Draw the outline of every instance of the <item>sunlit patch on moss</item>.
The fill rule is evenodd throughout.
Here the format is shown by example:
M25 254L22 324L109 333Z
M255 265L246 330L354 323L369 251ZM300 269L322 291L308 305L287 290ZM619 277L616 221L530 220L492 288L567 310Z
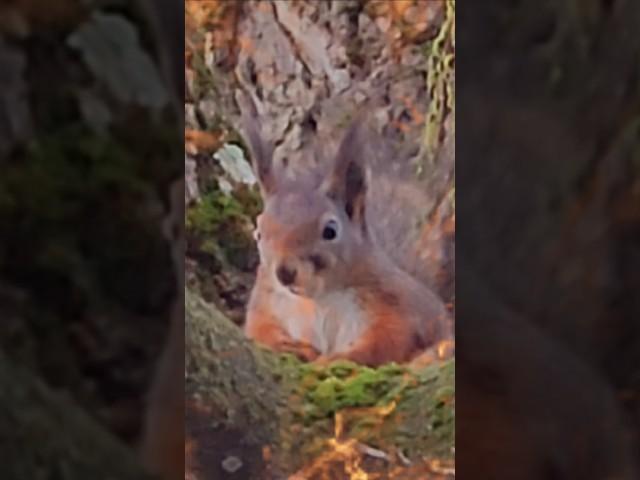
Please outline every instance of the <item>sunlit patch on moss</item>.
M281 434L291 454L313 459L326 447L326 443L334 434L334 420L338 414L344 421L343 432L346 438L353 438L366 444L382 448L400 449L408 455L418 455L427 452L447 459L453 454L448 446L453 445L454 425L454 371L453 362L437 363L427 368L415 370L397 364L389 364L376 369L366 367L345 361L339 361L326 366L302 363L293 357L286 355L281 357L279 368L291 389L285 413L289 420ZM414 415L420 411L421 422L406 422L408 414Z

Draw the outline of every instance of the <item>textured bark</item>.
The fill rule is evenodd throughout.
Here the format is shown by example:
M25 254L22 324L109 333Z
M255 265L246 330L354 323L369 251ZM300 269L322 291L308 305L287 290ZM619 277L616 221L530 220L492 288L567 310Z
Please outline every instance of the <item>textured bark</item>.
M222 34L214 26L208 30L212 39L192 78L188 83L187 126L213 128L222 120L233 125L238 113L234 97L238 88L251 94L263 121L265 138L276 143L274 158L277 165L286 165L285 174L295 177L325 170L348 120L365 102L372 101L375 107L369 121L385 144L364 159L373 172L367 207L368 222L382 245L401 266L438 290L448 303L453 297L454 244L453 233L453 194L455 149L453 121L453 50L451 26L454 20L453 4L442 1L419 0L398 19L392 2L322 2L306 1L224 3L218 10L218 21L233 25L235 36L215 41ZM424 136L428 124L436 133L436 142L428 146ZM194 171L192 159L187 158L187 170Z

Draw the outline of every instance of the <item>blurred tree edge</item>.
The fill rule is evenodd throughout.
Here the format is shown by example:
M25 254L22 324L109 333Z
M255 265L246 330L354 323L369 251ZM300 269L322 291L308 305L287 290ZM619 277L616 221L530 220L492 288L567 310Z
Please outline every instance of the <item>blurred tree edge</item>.
M182 4L109 1L94 2L57 2L51 5L15 1L0 7L0 70L8 74L0 80L0 223L11 227L0 231L0 460L4 478L148 479L129 447L138 437L147 383L167 331L171 309L180 291L161 226L171 182L182 177L181 88L165 47L178 54L182 71L182 38L156 41L162 32L155 9L180 13Z
M228 456L237 455L248 466L243 478L262 478L270 468L288 474L310 463L322 453L335 434L334 415L342 413L353 425L345 426L339 437L352 438L385 451L398 447L411 459L435 458L446 461L453 458L454 410L454 360L410 368L392 365L375 370L340 362L326 367L317 367L261 348L244 337L241 331L212 304L208 304L192 292L186 291L186 436L187 448L186 469L201 472L196 478L211 478ZM351 418L348 413L349 403L356 404Z
M132 452L78 408L73 408L67 399L55 394L23 368L14 366L0 351L0 409L3 413L0 417L0 458L4 479L33 478L62 478L66 480L83 479L112 479L127 480L152 478L144 472Z

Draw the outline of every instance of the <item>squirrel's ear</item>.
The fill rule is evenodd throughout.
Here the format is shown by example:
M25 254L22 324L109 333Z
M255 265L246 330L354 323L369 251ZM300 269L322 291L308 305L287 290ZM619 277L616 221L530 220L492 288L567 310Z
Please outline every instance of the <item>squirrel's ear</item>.
M250 151L251 159L251 163L264 198L274 193L276 186L276 180L274 175L272 158L274 149L272 145L264 140L261 134L261 125L258 118L258 113L255 105L249 95L239 91L236 98L241 111L241 116L240 127L246 144Z
M365 224L365 199L367 187L367 182L365 169L362 163L366 142L363 137L364 124L360 115L358 115L347 131L339 147L332 170L323 183L321 187L329 197L343 205L346 213L353 223L360 225L364 230Z

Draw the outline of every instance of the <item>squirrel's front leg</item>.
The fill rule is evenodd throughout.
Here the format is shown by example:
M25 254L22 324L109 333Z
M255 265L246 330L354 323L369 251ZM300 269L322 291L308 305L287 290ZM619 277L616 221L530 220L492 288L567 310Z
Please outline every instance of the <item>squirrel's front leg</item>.
M299 341L288 338L284 338L274 350L283 353L289 353L295 355L298 359L309 362L317 359L320 353L310 344L303 341Z
M423 367L435 362L438 362L449 359L454 357L455 353L455 343L453 338L447 338L438 342L419 353L411 359L410 363L412 367Z
M314 361L318 364L327 364L337 360L347 360L372 367L377 367L386 363L396 362L400 363L408 360L413 350L414 343L410 331L406 328L401 328L397 325L381 322L371 326L367 331L346 350L320 356Z
M318 354L317 350L310 344L306 342L293 339L284 329L277 319L268 314L258 312L254 312L248 319L245 329L245 333L247 337L277 352L292 354L304 361L311 361L317 358Z

